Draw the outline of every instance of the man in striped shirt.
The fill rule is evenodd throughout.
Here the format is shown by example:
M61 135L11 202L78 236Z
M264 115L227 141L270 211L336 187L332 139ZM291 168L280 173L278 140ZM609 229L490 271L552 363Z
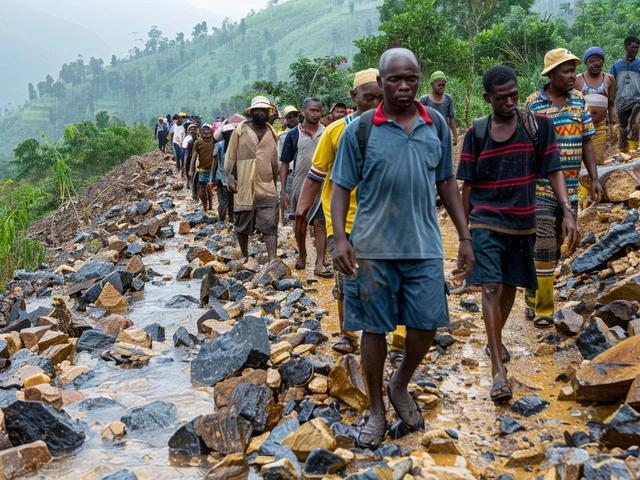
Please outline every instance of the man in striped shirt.
M552 120L557 138L561 162L573 213L577 212L579 186L578 181L581 167L583 162L591 178L591 200L598 202L602 197L602 188L598 180L595 152L593 147L594 125L583 94L574 89L576 78L576 67L581 64L581 60L566 49L560 48L548 52L545 56L545 68L540 74L549 78L549 82L527 99L526 108L532 112L545 115ZM532 319L535 326L541 328L553 326L554 304L554 273L557 261L560 257L560 247L562 242L558 234L558 227L564 213L552 191L549 182L543 179L537 183L536 194L538 230L534 254L538 279L538 290L527 290L527 318Z
M546 116L529 114L517 107L519 96L516 74L509 66L495 66L483 74L484 97L494 110L490 116L476 120L465 136L457 178L463 180L463 203L472 234L472 245L476 261L473 271L467 280L467 285L482 285L482 308L489 343L485 350L491 356L493 385L490 398L495 402L509 401L513 394L506 380L504 365L511 358L502 343L502 331L512 308L517 286L536 290L537 284L533 255L536 233L536 178L547 177L558 201L566 212L562 225L563 235L567 236L572 246L577 242L576 224L571 210L552 122Z

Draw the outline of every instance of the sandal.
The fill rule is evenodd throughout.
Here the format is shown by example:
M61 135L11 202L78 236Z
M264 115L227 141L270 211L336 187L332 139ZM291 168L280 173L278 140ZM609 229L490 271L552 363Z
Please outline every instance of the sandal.
M491 400L495 403L504 403L509 401L512 399L513 395L512 391L509 385L505 380L501 380L493 385L491 389L490 394Z
M534 327L541 329L551 328L554 324L553 318L549 316L543 315L539 315L541 316L536 316L533 322Z
M391 351L390 354L390 360L391 366L395 369L399 368L399 367L402 362L404 358L404 350L398 350L396 351Z
M390 383L389 381L386 388L387 394L389 401L393 407L398 417L409 427L411 431L424 430L425 426L424 418L423 418L419 407L415 399L412 398L413 408L412 410L411 405L407 406L406 409L399 409L397 405L394 403L391 392ZM405 419L414 417L416 412L420 418L414 426Z
M323 278L333 278L334 276L333 272L330 270L326 268L319 272L314 271L314 275Z
M508 363L511 359L509 351L508 351L504 345L502 345L502 360L503 364ZM488 345L486 345L485 344L484 351L489 358L491 355Z
M332 345L332 349L338 353L345 355L355 353L358 347L357 339L349 336L343 335Z
M385 417L385 423L381 426L374 426L368 419L366 424L361 429L357 440L359 448L367 448L371 450L376 450L383 443L388 431L388 426ZM386 416L385 411L380 413L370 413L369 418L375 415ZM372 441L363 441L362 436L364 435L370 437Z

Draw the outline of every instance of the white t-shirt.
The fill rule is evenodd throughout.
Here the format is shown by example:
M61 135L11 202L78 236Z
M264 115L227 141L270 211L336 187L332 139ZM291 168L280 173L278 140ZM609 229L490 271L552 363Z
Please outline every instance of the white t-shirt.
M183 141L185 137L185 131L184 126L180 125L174 124L173 137L173 143L175 143L181 146Z
M184 139L181 145L182 148L186 149L191 141L193 140L191 135L187 135Z

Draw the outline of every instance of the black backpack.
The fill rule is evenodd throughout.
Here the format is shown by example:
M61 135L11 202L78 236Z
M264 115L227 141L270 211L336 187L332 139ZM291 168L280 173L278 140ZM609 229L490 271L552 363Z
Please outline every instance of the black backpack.
M372 109L365 112L360 115L360 121L357 133L358 144L363 162L366 158L366 149L373 124L373 120L376 110ZM436 127L439 139L443 139L444 129L446 126L443 118L436 110L430 107L425 107L426 111L432 119Z

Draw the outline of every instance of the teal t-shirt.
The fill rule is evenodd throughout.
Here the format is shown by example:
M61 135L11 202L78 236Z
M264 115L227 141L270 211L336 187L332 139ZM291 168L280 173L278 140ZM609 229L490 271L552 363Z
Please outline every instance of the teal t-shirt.
M370 259L440 259L444 257L436 209L436 182L453 176L452 155L449 129L439 113L432 111L438 118L430 118L422 105L416 102L422 114L409 134L396 122L385 118L381 105L376 112L366 151L366 162L361 157L357 136L360 116L348 125L341 139L331 177L332 182L352 191L357 185L357 207L350 239L358 257ZM435 122L441 122L442 138L439 138Z

